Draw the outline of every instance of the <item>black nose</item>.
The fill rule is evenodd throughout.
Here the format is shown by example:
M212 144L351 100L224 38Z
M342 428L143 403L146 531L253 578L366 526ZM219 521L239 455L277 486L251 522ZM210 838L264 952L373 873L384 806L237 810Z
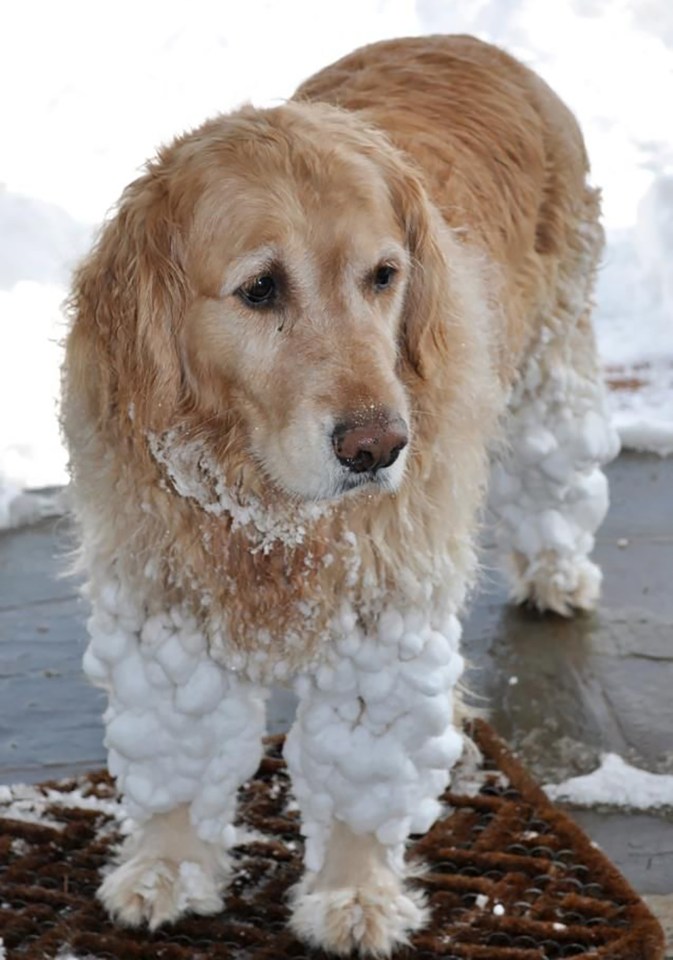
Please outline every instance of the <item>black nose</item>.
M400 453L408 443L408 430L403 418L397 417L391 420L386 419L364 422L344 421L335 427L332 437L333 448L339 461L354 473L373 472L389 467L396 461Z

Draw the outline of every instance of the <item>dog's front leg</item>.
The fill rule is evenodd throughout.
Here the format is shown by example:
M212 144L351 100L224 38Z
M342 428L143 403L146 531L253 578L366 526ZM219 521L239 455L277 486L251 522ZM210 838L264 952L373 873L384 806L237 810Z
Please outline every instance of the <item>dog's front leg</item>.
M265 691L212 661L204 637L192 619L176 610L145 619L111 587L96 602L90 623L91 641L83 662L89 678L108 691L109 704L105 716L109 765L133 822L132 831L119 852L116 866L107 874L97 895L113 918L127 926L146 924L153 929L188 912L208 914L222 909L221 895L229 874L228 848L236 841L234 822L238 786L254 773L261 757L265 714Z
M337 645L338 655L330 664L300 678L297 685L300 701L296 723L288 736L285 752L302 814L302 829L306 838L305 875L294 892L292 927L298 935L313 945L344 956L357 949L364 955L387 956L425 922L427 914L422 894L406 885L405 843L409 834L426 832L440 813L439 797L447 785L451 768L461 753L462 737L453 724L453 689L462 671L462 659L457 650L461 627L453 615L438 623L419 613L388 611L380 617L376 634L365 636L355 624Z

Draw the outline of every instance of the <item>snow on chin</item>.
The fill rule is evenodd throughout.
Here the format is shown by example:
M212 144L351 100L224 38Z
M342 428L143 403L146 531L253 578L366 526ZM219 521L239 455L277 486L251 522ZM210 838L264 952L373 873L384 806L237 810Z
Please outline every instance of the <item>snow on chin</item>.
M440 813L439 797L449 782L450 771L462 752L462 737L453 725L453 691L463 669L463 659L457 651L461 630L456 616L447 616L442 623L434 623L425 613L388 609L380 617L378 638L364 637L356 624L337 646L331 662L313 674L303 673L297 678L296 689L300 699L297 718L286 740L285 755L302 815L302 831L306 838L306 867L314 873L321 869L332 820L344 821L355 834L374 834L389 850L389 864L401 872L405 840L411 832L426 832Z
M301 545L305 538L308 525L326 515L330 508L329 503L308 501L296 504L285 512L270 508L254 496L242 497L228 487L226 479L205 443L199 440L185 440L175 431L171 430L159 435L149 432L147 439L152 456L165 471L175 492L181 496L196 501L206 513L216 516L228 516L232 522L232 530L245 529L250 535L250 548L252 552L268 553L275 543L279 541L290 547Z

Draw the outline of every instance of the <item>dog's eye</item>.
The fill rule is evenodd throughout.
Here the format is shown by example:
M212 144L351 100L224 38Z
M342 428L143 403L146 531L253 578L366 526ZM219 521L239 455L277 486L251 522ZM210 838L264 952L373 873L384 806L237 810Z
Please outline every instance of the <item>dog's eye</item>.
M382 264L375 270L374 277L374 286L377 291L387 289L392 283L397 271L395 267L389 264Z
M240 288L237 292L245 302L253 306L269 305L275 300L277 292L277 286L273 275L265 274L256 278Z

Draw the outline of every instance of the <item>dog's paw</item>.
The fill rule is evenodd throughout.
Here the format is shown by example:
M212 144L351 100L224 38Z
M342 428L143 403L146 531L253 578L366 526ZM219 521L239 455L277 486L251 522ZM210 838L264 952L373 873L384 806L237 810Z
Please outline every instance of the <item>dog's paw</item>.
M602 576L600 569L592 562L584 557L571 560L561 560L550 553L530 564L526 570L515 577L512 592L512 600L518 604L527 604L542 612L551 612L568 617L576 611L588 612L595 609L600 595Z
M112 918L122 925L135 927L145 924L153 931L163 924L173 922L187 912L208 915L219 912L223 905L221 891L223 884L216 881L212 873L200 863L187 861L179 863L166 859L151 859L145 856L136 856L114 869L105 879L98 892L98 897Z
M407 943L409 934L421 928L429 917L422 893L403 889L398 883L391 882L309 892L298 891L295 895L291 926L295 934L310 945L340 956L346 956L355 951L366 957L389 957L396 947Z

